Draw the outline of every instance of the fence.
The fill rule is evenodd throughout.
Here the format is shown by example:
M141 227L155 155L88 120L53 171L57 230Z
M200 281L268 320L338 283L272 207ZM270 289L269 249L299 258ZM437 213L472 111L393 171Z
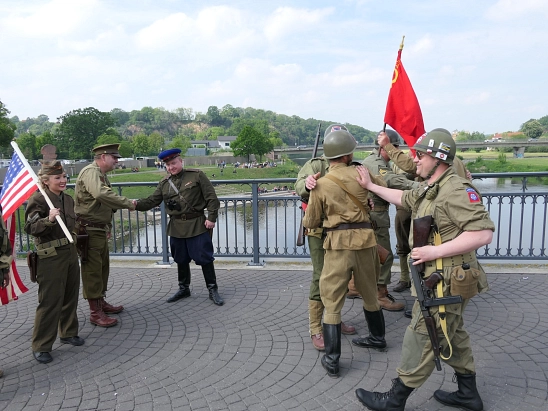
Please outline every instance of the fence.
M291 189L283 189L293 185L296 179L283 179L237 180L213 181L221 203L218 220L213 235L215 257L230 257L242 260L251 258L250 265L261 265L261 258L310 258L307 245L297 246L296 241L301 220L300 199ZM474 174L475 179L514 179L513 191L486 190L482 191L483 200L496 226L493 242L477 251L478 258L485 259L532 260L548 260L546 252L547 233L546 228L548 213L548 187L536 184L532 192L527 184L533 179L548 177L548 173L496 173ZM161 258L161 263L168 264L170 255L166 230L168 220L163 202L159 208L146 212L132 212L120 210L114 214L111 248L111 256L153 256ZM18 232L17 253L23 253L32 246L32 238L22 231L24 222L17 221ZM138 185L156 187L156 183L114 183L113 187L122 195L124 188ZM280 187L275 191L265 191L262 187L268 184ZM394 248L396 243L393 235Z

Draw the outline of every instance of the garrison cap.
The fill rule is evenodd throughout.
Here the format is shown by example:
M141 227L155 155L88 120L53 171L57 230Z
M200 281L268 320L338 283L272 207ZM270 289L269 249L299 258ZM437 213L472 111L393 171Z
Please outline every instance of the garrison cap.
M106 144L98 146L92 149L92 151L95 155L108 154L118 158L119 158L123 157L119 154L120 143L117 143L113 144Z
M176 148L172 148L174 149L170 149L162 151L158 156L158 158L164 162L167 162L176 157L180 156L181 150L182 149Z

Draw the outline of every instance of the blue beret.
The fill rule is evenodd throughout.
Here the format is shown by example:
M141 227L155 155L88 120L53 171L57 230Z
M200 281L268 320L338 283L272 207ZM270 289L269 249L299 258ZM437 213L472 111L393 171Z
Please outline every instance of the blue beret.
M158 156L159 159L165 162L166 162L178 156L180 156L181 150L182 149L175 148L162 151Z

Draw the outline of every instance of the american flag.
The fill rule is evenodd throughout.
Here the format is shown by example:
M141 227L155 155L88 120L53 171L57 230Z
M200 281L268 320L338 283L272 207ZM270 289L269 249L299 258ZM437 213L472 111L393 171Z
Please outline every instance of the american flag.
M21 280L16 267L15 238L16 229L15 218L15 212L37 189L36 183L30 173L25 167L17 152L14 152L11 162L5 177L0 195L0 203L3 219L6 223L8 231L8 235L12 248L13 259L9 275L10 279L10 285L6 288L0 288L0 305L4 305L16 299L22 294L28 290Z

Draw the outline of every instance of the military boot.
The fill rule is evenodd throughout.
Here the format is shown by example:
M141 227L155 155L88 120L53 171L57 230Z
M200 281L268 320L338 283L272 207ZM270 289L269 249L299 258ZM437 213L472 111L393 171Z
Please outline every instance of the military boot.
M213 301L216 305L222 306L224 304L224 300L222 299L218 293L218 289L217 284L207 284L207 287L209 291L209 299Z
M378 295L378 301L381 308L390 311L402 311L405 307L405 303L397 303L392 295L389 294L386 285L379 284L377 285Z
M97 326L108 328L116 325L118 321L116 319L109 317L103 312L102 305L102 299L87 299L90 307L90 322Z
M177 264L178 276L178 280L179 290L171 297L166 302L171 303L178 301L180 299L190 297L191 293L189 288L191 279L191 274L190 267L189 263L183 264Z
M168 303L172 303L177 301L180 299L188 297L191 295L189 287L189 285L182 282L179 282L179 289L173 296L168 299L167 300Z
M375 411L404 411L406 402L407 399L414 389L406 386L403 383L399 378L392 379L393 383L392 388L387 392L383 393L377 392L371 392L360 388L355 391L356 395L360 402L369 409Z
M367 324L370 332L369 336L356 338L352 340L352 344L360 347L382 349L386 347L385 334L385 322L382 310L374 311L367 311L364 307L364 312Z
M202 270L208 291L209 291L209 298L217 305L221 306L224 304L224 300L220 296L218 293L218 288L216 279L216 275L213 262L201 266Z
M314 348L320 351L324 351L324 341L322 333L322 319L324 308L322 301L313 300L309 300L309 330Z
M476 381L476 374L463 374L455 373L454 376L458 384L458 390L450 393L445 391L440 390L434 391L434 398L442 404L453 407L459 407L466 410L475 411L483 411L483 402L477 390Z
M341 323L335 325L331 324L324 324L323 327L324 335L325 355L321 358L321 363L323 367L327 372L328 375L333 378L338 378L339 374L339 361L341 353Z
M345 298L350 299L362 298L355 286L354 280L354 276L352 273L352 276L348 284L348 291Z
M125 309L122 305L118 306L113 306L107 302L106 301L104 297L101 300L102 309L104 313L108 314L109 313L116 314L121 312Z

